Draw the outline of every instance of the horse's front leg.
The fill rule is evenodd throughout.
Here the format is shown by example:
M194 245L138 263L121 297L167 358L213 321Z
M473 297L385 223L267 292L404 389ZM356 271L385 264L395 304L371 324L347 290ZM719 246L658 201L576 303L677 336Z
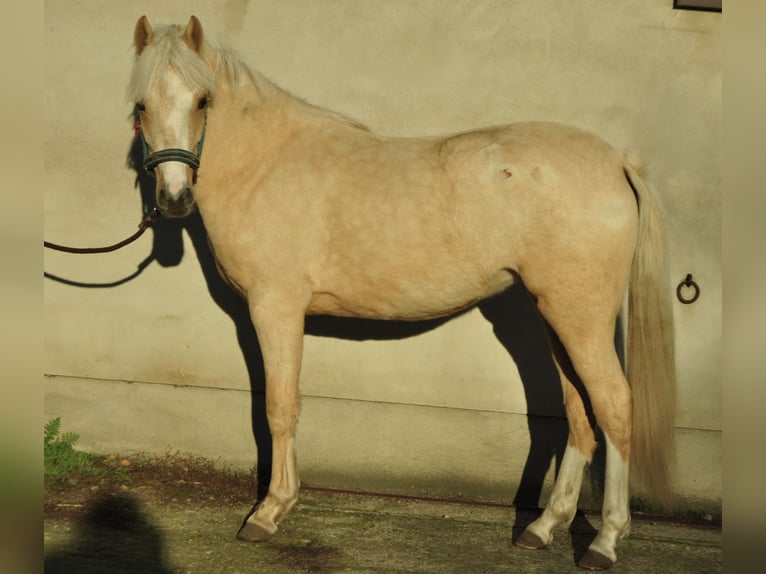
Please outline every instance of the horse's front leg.
M251 304L251 314L263 355L266 380L266 404L267 416L272 438L272 473L268 494L249 517L238 533L236 538L249 541L262 541L271 537L276 531L279 523L294 505L298 499L299 481L295 448L295 434L300 405L299 383L305 316L305 307L290 302L284 297L270 297Z

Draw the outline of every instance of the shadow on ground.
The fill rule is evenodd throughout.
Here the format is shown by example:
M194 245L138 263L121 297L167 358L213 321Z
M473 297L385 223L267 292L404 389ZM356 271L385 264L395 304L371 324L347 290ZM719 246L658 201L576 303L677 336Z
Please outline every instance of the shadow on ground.
M173 571L166 565L162 536L158 528L151 523L137 498L126 494L120 495L111 494L102 497L90 504L83 515L77 521L71 541L67 546L45 557L45 572L51 574L94 574L98 573L125 574L132 573L169 574Z

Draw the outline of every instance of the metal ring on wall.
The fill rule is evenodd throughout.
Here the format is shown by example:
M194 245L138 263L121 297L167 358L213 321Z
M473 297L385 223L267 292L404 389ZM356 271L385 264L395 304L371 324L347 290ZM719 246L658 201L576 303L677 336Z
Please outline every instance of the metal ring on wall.
M686 278L678 285L676 292L679 301L684 304L690 304L695 302L700 297L700 290L699 286L692 278L692 274L687 274ZM685 297L682 292L685 288L689 288L693 289L693 294L689 297Z

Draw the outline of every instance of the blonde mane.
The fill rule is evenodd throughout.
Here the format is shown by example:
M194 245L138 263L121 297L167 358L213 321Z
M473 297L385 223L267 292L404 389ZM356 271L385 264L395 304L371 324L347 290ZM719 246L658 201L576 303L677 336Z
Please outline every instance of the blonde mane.
M224 76L232 86L239 86L249 82L262 98L268 93L279 92L313 111L342 122L356 129L369 131L368 127L345 115L321 108L294 96L271 82L248 66L235 51L220 46L217 42L206 39L202 58L182 39L183 31L182 26L170 25L156 28L153 42L144 48L140 55L136 58L126 93L126 100L139 103L149 93L157 89L159 80L169 67L180 77L187 87L196 93L214 95L217 80Z

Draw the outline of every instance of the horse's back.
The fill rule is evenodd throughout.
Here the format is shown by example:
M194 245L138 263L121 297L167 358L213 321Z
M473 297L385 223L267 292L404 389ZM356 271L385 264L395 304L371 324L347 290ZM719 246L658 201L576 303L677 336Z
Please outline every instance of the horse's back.
M540 206L548 210L559 204L588 202L594 207L615 197L624 197L628 186L623 171L623 158L616 150L600 138L588 132L560 124L544 122L526 122L460 134L446 138L441 150L442 160L452 182L468 196L484 193L496 204L507 204L515 211Z

